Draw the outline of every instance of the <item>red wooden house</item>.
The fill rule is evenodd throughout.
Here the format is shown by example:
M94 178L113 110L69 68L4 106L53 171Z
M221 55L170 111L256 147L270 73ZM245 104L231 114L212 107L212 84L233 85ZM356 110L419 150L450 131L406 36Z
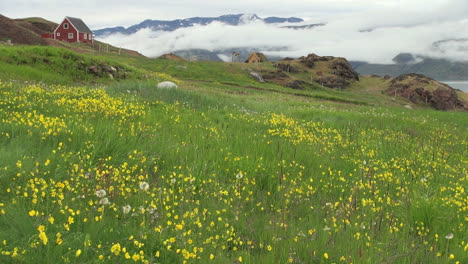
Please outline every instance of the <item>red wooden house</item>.
M65 17L62 23L56 28L52 34L48 33L40 35L44 38L50 38L66 42L74 43L75 42L83 42L93 44L93 33L88 27L81 19L77 18L69 17Z

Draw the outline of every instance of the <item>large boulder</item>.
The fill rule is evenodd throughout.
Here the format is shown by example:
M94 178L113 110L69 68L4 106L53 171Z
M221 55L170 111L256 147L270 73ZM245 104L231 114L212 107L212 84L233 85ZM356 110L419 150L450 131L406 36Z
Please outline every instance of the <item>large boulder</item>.
M252 72L249 72L250 75L259 82L264 83L265 81L262 76L262 75L256 72L250 71Z
M169 81L164 81L166 82L161 82L157 84L157 88L162 89L174 89L178 88L177 84L174 83Z

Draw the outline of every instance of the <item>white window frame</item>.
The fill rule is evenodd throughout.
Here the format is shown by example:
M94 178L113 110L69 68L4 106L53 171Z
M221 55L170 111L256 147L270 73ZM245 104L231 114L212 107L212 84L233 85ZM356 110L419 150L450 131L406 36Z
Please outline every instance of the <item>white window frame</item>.
M69 29L69 24L68 23L64 23L63 27L64 25L64 29Z
M88 33L87 35L86 33L82 35L84 35L84 40L87 40Z
M57 37L60 37L60 32L58 32L56 33Z
M87 34L89 35L88 38L90 40L92 40L92 35L91 34Z
M74 33L68 33L68 39L74 39Z

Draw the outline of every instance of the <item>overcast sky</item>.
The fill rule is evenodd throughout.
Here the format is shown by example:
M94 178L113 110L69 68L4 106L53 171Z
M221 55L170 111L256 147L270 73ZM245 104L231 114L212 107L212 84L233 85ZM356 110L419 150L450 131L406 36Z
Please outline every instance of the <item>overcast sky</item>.
M115 45L137 50L148 56L156 56L178 49L203 48L211 50L226 48L249 47L253 48L265 46L278 47L287 47L288 51L275 54L282 56L301 56L312 52L322 55L342 56L355 60L363 60L371 62L391 63L394 56L401 52L468 60L468 41L460 44L452 43L445 45L443 50L434 50L433 43L440 40L468 38L468 0L237 0L233 1L217 0L98 0L81 0L77 3L55 0L0 0L0 14L12 18L37 16L59 23L65 15L82 18L93 30L107 27L135 25L146 19L168 20L198 16L218 16L226 14L254 13L262 17L272 16L289 17L293 16L303 18L309 23L327 22L327 26L310 30L297 31L283 29L270 25L255 23L234 27L215 23L208 26L180 29L173 32L156 32L146 29L129 36L121 35L114 35L102 40ZM375 29L370 32L361 32L367 29Z
M420 23L437 20L457 19L468 15L468 0L462 0L234 0L146 0L83 0L66 2L62 0L0 0L0 14L12 18L39 16L55 22L60 22L64 16L72 16L81 18L93 29L120 25L127 26L138 23L146 19L156 19L165 20L198 16L216 16L235 13L255 13L262 17L269 16L293 16L320 21L328 20L336 17L347 16L355 14L383 14L378 16L373 16L377 21L373 23L396 23L400 18L394 17L399 14L411 15L411 17L402 18L404 23Z

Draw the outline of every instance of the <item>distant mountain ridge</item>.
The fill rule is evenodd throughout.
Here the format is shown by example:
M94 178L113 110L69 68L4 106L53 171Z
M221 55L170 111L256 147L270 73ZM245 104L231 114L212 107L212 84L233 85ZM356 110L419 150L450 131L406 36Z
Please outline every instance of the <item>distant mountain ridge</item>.
M214 22L219 22L231 25L238 25L253 21L262 21L267 24L282 23L297 23L304 22L303 19L295 17L284 18L280 17L273 17L261 18L255 14L233 14L229 15L225 15L217 17L195 17L184 19L178 19L169 21L163 20L152 20L148 19L138 24L125 28L121 26L96 30L93 31L96 36L103 36L116 33L127 34L132 34L144 28L151 28L152 30L169 31L174 31L180 28L192 27L198 25L207 25Z
M350 62L355 70L362 75L377 75L382 76L387 75L394 77L404 74L414 73L418 74L422 74L437 80L446 81L451 80L464 81L468 81L468 62L464 61L451 61L447 59L433 58L421 56L417 56L409 53L401 53L392 60L396 63L394 64L375 64L359 61L352 61Z

